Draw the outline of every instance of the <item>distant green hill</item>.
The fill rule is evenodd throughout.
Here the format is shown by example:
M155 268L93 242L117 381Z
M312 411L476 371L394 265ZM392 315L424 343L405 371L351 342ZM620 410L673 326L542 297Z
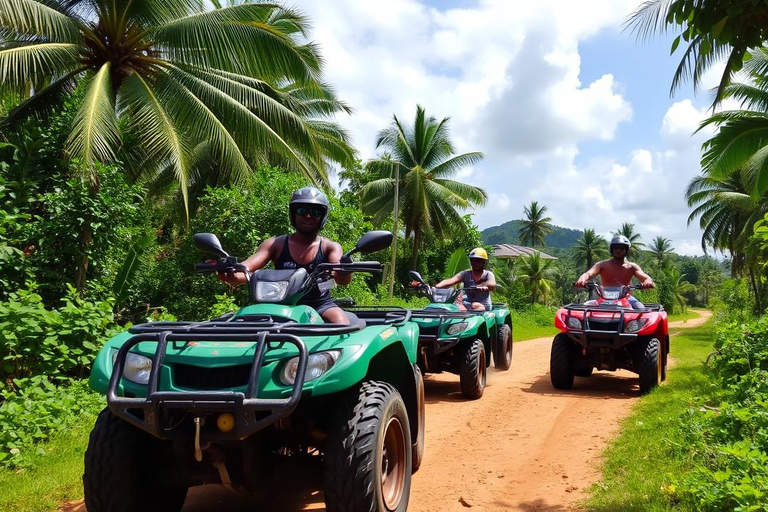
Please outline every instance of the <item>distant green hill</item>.
M501 225L490 227L480 232L484 243L489 245L500 244L509 244L522 245L519 239L518 233L521 220L511 220ZM583 235L583 231L579 230L564 228L557 226L552 226L553 232L545 237L546 246L552 248L561 248L566 249L575 246L577 242Z

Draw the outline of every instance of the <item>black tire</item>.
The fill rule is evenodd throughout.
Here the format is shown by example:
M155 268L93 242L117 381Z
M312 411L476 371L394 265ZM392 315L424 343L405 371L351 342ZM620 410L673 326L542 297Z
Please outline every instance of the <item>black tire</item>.
M588 368L581 368L574 371L574 375L580 377L585 377L583 378L589 377L592 375L594 367L590 367Z
M411 481L412 456L410 428L406 407L398 391L390 384L378 381L369 381L361 384L356 392L348 394L338 410L337 425L332 429L326 446L324 464L325 493L326 511L331 512L381 512L386 511L405 512L408 505Z
M478 399L482 397L486 383L487 373L486 354L483 342L479 339L475 339L466 344L465 348L460 354L460 385L462 393L465 398L472 400Z
M173 472L168 460L164 460L161 442L116 416L105 408L98 417L90 434L88 447L85 453L83 481L86 508L90 512L127 512L138 511L166 512L181 511L188 489L186 485L171 485L164 483Z
M573 386L574 378L574 344L566 335L561 333L555 336L552 344L550 360L550 377L552 385L557 389L569 389Z
M498 328L497 337L496 350L494 354L494 364L496 369L507 371L511 366L513 355L512 328L507 324L503 324Z
M639 376L640 394L646 394L660 383L662 374L663 356L660 358L661 344L657 338L642 338L637 341L634 350L634 354L636 370Z
M415 473L419 468L423 459L425 440L425 390L423 377L418 365L413 365L416 377L417 401L417 414L418 426L416 439L412 446L412 473Z

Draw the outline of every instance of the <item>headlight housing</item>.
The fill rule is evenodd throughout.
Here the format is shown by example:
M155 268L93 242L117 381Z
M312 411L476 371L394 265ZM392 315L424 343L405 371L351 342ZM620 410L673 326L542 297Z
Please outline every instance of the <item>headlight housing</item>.
M624 332L634 332L638 331L644 327L648 323L648 319L643 318L639 318L630 321L626 323L624 328Z
M567 326L572 329L576 329L581 330L583 329L582 321L578 318L574 317L569 317L567 320Z
M285 298L289 285L289 281L278 281L274 282L264 281L260 281L256 283L255 297L258 302L280 302Z
M305 372L305 382L314 380L325 374L335 363L339 358L342 352L341 350L332 350L315 353L309 355ZM286 362L280 374L280 381L286 385L294 385L298 369L299 357L294 357Z
M459 322L461 323L456 323L448 326L446 331L448 335L452 335L460 332L464 330L468 327L468 322Z
M130 352L128 352L126 358L122 376L132 382L143 385L147 385L152 367L152 359L148 357ZM117 358L118 352L115 351L112 358L113 366Z

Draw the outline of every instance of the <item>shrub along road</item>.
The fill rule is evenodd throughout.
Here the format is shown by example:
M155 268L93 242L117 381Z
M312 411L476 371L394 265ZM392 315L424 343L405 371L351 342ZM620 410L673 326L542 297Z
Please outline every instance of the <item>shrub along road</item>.
M576 510L574 503L586 496L585 489L599 479L600 452L619 429L619 424L640 396L636 375L627 371L595 372L591 378L577 378L572 390L562 392L551 387L548 373L551 338L540 338L515 344L512 368L507 373L489 369L487 387L481 400L468 402L461 396L458 377L450 374L428 375L426 379L427 410L426 453L420 470L413 478L409 510L421 512L482 511L561 511ZM296 473L291 473L286 486L276 487L267 502L235 495L218 486L192 488L183 511L196 512L227 510L323 510L323 499L316 478L299 478L307 484L296 487ZM711 313L700 310L701 317L673 323L669 327L694 327L704 322Z

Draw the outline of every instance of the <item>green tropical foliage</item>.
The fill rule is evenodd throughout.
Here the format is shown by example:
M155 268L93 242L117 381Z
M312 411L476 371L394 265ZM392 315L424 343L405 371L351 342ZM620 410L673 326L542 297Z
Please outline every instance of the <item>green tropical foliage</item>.
M322 118L347 109L321 81L321 61L315 45L306 42L308 20L297 11L268 3L242 3L205 12L204 3L194 0L139 0L127 3L14 0L0 3L0 29L5 37L0 50L0 93L32 94L9 112L1 124L5 131L27 118L51 112L75 87L82 90L82 99L65 146L68 155L88 166L95 161L113 162L119 155L133 178L152 176L166 170L177 180L184 202L196 172L211 160L235 182L252 172L252 163L279 162L284 168L303 172L313 182L326 183L329 160L346 161L352 156L344 132Z
M530 295L531 304L535 304L541 300L545 302L554 285L554 279L556 274L556 270L554 266L554 260L545 259L541 257L539 253L535 252L530 256L526 256L520 257L520 261L518 269L520 279L525 283Z
M656 236L648 248L648 249L654 261L659 268L664 268L669 259L670 256L674 250L670 241L666 238L660 236Z
M678 33L671 46L671 54L677 50L682 40L685 44L682 58L674 75L671 88L671 94L687 79L692 79L695 90L700 87L704 73L719 62L725 60L725 67L714 95L714 104L719 103L735 72L739 71L748 58L747 51L761 47L768 38L768 26L763 22L768 16L768 3L762 1L742 0L723 2L706 2L698 0L645 0L626 22L640 37L645 38L674 28Z
M576 246L572 249L575 261L579 269L583 271L587 270L593 266L596 262L609 256L607 246L607 241L603 237L596 234L594 229L585 229L584 234L578 241Z
M525 245L530 245L531 247L542 246L545 244L545 236L552 233L551 218L544 216L548 206L539 206L537 201L532 201L530 206L524 206L525 219L521 221L519 232L520 241Z
M484 190L449 178L465 167L471 166L480 161L484 155L477 152L456 155L450 137L448 126L449 118L437 119L427 115L422 106L417 106L413 126L404 125L395 115L390 127L382 130L377 136L376 147L385 150L382 155L366 162L365 168L375 179L367 183L361 190L362 207L365 212L373 216L373 223L380 226L393 215L395 188L399 190L399 215L404 225L406 238L413 238L411 268L417 268L418 255L425 232L430 232L439 237L447 236L456 230L464 230L466 225L461 214L461 210L484 205L488 197Z

